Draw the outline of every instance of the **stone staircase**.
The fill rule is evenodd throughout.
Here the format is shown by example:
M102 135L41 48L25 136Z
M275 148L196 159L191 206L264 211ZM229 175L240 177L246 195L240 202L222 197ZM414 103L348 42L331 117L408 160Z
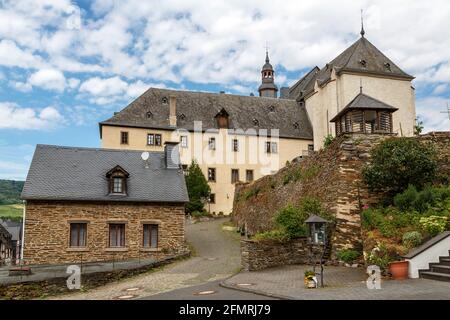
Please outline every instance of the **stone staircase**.
M435 280L450 282L450 249L449 251L449 255L447 256L440 256L439 259L439 263L429 263L429 269L425 270L419 270L419 274L420 278L430 279Z

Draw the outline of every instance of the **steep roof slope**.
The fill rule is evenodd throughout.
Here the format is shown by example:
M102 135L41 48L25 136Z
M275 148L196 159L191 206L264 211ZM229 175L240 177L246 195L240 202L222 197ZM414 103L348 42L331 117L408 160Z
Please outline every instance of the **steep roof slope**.
M316 80L317 75L320 70L317 66L316 66L307 73L291 87L289 89L289 97L292 99L299 99L305 96L314 89L314 85Z
M37 145L24 187L21 198L28 200L66 200L89 201L125 201L148 202L188 202L188 197L183 174L181 170L173 169L166 169L164 152L151 152L148 162L148 168L146 168L141 156L142 151L133 151L85 148L66 147L43 145ZM127 196L109 194L106 173L118 165L129 173L127 184Z
M351 72L373 74L401 78L411 80L415 78L402 70L390 59L386 56L368 40L362 36L354 43L329 63L319 73L317 77L319 84L322 84L326 82L330 79L332 69L334 68L338 74L342 72Z
M169 97L176 97L177 128L181 128L194 131L194 121L202 121L203 130L217 128L215 117L221 109L225 109L229 115L230 129L240 129L244 130L253 129L257 132L262 129L279 129L280 137L303 139L312 139L312 128L304 108L299 106L295 100L212 93L151 88L121 111L109 119L100 123L100 127L106 125L125 126L147 128L167 129L172 130L177 129L169 125Z

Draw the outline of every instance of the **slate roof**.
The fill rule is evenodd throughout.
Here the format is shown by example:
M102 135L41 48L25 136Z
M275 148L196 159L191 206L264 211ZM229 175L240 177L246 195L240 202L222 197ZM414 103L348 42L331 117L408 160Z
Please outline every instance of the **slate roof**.
M20 222L14 225L7 223L10 221L1 221L0 219L0 225L4 227L8 232L10 235L11 233L11 239L12 241L16 241L20 240L21 231L22 227L22 223L20 223Z
M292 86L289 89L289 98L299 100L305 96L310 92L314 90L315 81L316 81L317 74L320 70L317 66L312 69L299 80Z
M368 40L364 37L360 37L359 39L329 63L318 73L317 78L319 85L326 83L330 79L332 69L335 68L337 73L338 74L345 71L349 72L366 73L394 77L410 80L415 78L402 70L391 60L386 56ZM360 62L365 61L365 66Z
M22 198L28 200L106 201L161 202L175 202L180 203L189 201L182 171L177 169L166 169L164 152L150 152L148 169L141 158L142 151L133 151L102 149L67 147L44 145L37 145L22 193ZM109 195L108 190L108 181L105 173L118 165L129 173L127 184L128 195Z
M100 123L100 133L102 125L109 125L174 130L175 128L169 126L169 96L176 97L177 128L182 128L193 131L194 127L194 121L202 121L203 130L217 128L215 116L223 107L229 114L230 129L255 129L257 133L261 129L279 129L280 137L303 139L312 139L312 128L304 107L300 107L295 100L225 94L151 88L121 111L109 119ZM254 119L258 120L259 126L255 125ZM295 123L299 124L297 129Z
M363 93L359 93L356 97L343 108L336 116L331 119L331 123L335 121L345 113L350 110L355 109L388 110L395 111L399 109L396 108L379 100L369 96Z
M305 223L327 223L329 222L325 219L319 216L312 214L305 220Z

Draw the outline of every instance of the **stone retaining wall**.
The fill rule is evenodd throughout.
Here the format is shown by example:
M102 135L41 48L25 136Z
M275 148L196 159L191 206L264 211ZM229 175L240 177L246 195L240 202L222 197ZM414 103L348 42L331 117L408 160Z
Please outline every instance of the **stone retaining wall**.
M251 271L260 270L276 266L296 264L303 264L308 263L309 257L309 252L306 238L298 238L284 243L273 241L265 241L241 240L241 265L244 271Z
M341 135L326 149L316 153L299 163L292 163L275 174L267 176L250 183L236 185L233 219L236 224L250 236L255 234L273 229L273 217L278 210L289 204L295 204L304 197L313 197L319 199L327 209L335 215L336 222L331 231L331 260L336 260L336 253L345 248L352 248L362 251L362 241L360 215L363 206L377 203L382 195L370 192L362 181L361 171L363 166L370 161L372 148L386 139L395 138L392 134L355 134ZM295 249L296 244L283 245L279 244L259 244L251 242L243 242L242 257L244 269L255 270L275 265L295 263L302 260L297 254L300 249ZM450 132L431 132L414 138L424 143L431 142L437 150L440 181L450 181ZM306 179L285 183L285 177L296 170L302 169L307 172L312 168L316 168L317 174ZM294 251L293 257L286 257L290 251Z

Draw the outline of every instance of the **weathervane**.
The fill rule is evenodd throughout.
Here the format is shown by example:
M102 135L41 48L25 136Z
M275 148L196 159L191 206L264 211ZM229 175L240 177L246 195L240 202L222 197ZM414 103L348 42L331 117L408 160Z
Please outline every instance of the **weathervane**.
M363 9L361 9L361 29L360 33L363 38L365 34L364 26L363 15Z
M450 108L448 102L447 103L447 111L442 111L439 113L447 113L450 121Z

